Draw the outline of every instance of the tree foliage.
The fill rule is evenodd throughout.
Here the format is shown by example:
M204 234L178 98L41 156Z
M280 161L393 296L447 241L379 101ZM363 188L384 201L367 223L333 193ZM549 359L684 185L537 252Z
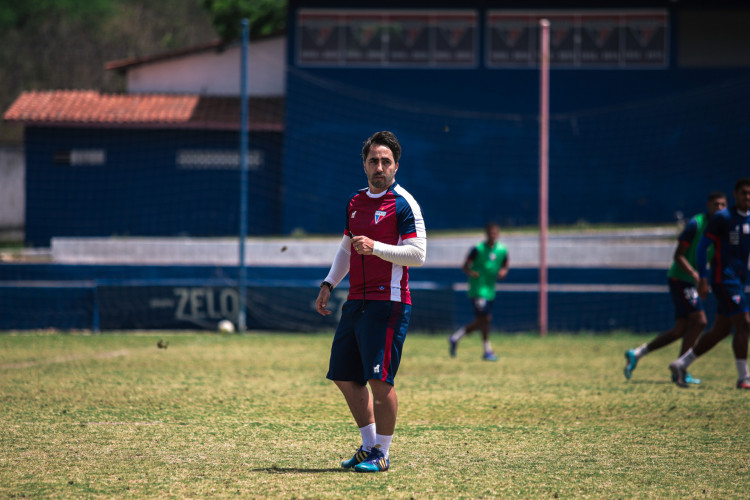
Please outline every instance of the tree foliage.
M108 61L134 57L139 57L191 46L215 39L217 35L211 23L211 13L203 7L201 0L0 0L0 105L0 116L23 90L94 89L111 92L124 90L124 80L121 75L103 68ZM19 128L0 121L0 143L14 143L21 140Z
M95 24L96 22L113 14L114 10L114 0L36 0L32 1L0 0L0 30L34 30L51 18L63 18L73 19L87 25Z
M285 29L287 13L287 0L202 0L203 6L211 12L213 24L218 34L225 40L233 40L241 36L241 21L244 17L250 20L250 37L256 37L278 32Z

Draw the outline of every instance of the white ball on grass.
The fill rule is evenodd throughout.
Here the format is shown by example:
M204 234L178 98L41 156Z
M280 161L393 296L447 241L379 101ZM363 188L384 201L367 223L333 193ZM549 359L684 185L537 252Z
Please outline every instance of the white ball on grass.
M226 319L222 320L218 323L218 330L224 333L233 333L235 330L234 324L230 321Z

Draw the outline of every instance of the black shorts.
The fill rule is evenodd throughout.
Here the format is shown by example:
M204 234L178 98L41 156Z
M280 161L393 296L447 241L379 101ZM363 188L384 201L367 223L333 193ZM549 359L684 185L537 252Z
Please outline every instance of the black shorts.
M343 304L341 318L333 339L327 378L336 381L353 381L365 386L367 380L374 379L384 381L392 385L398 368L411 313L411 305L389 301L367 301L362 308L362 300L349 300Z

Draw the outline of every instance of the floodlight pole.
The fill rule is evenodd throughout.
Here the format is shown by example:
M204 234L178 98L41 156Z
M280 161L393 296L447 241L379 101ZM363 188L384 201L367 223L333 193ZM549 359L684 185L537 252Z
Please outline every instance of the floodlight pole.
M248 100L247 77L247 67L249 36L249 20L244 18L241 22L242 26L242 41L240 75L241 114L240 135L240 216L239 239L239 297L237 326L239 333L247 330L246 311L246 285L245 242L247 236L248 216Z
M540 334L543 338L547 334L548 318L547 247L548 214L549 152L549 72L550 56L549 52L550 36L550 22L546 19L540 19L540 121L539 166L539 219L540 229L539 252L539 303L538 318Z

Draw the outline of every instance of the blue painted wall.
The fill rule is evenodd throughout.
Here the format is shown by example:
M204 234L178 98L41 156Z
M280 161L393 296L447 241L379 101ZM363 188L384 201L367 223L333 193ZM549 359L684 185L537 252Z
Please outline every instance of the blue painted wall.
M181 169L176 166L177 150L238 150L238 132L195 130L72 128L27 127L25 140L26 154L26 242L34 246L48 247L52 236L237 236L239 229L239 169ZM265 163L261 169L249 171L249 234L279 233L281 221L281 154L279 133L251 133L252 150L262 151ZM104 165L74 165L55 163L55 154L72 149L100 149L106 153Z
M221 319L237 320L238 304L237 267L194 266L71 265L33 264L0 264L0 330L45 328L106 330L129 329L215 329ZM665 270L647 269L588 269L552 268L549 273L550 286L579 285L578 290L564 288L549 293L549 330L554 331L585 331L605 332L620 329L648 333L668 330L673 324L673 308L667 291ZM247 324L250 329L292 331L332 331L337 323L336 315L322 317L313 309L320 279L328 268L253 267L248 270ZM465 277L459 269L410 269L414 307L412 321L413 330L445 333L471 321L474 313L465 292L456 290L455 284L465 284ZM532 285L523 290L517 287L537 282L537 270L518 268L511 272L494 305L493 326L498 332L536 331L538 297ZM329 308L338 312L347 292L345 282L334 294ZM715 302L709 297L707 308L709 321L713 320ZM601 285L643 285L640 289L633 286L607 289ZM581 291L580 285L599 285L597 290Z
M484 66L484 17L488 9L665 9L669 16L669 66L657 69L556 69L551 70L550 177L549 215L551 224L594 223L661 223L674 220L677 211L687 215L701 211L708 191L718 188L730 194L735 180L747 175L750 127L745 115L750 104L750 67L680 67L680 8L701 8L700 2L505 2L499 1L357 2L356 9L475 9L479 14L479 65L471 69L425 69L304 66L297 63L296 11L305 8L354 9L352 2L295 0L289 1L287 113L284 154L284 181L287 192L303 191L326 194L315 199L314 211L305 197L286 197L284 209L283 231L338 232L345 196L366 183L358 154L363 141L375 130L392 129L402 142L403 155L396 179L416 197L424 211L428 229L479 227L492 218L505 225L532 225L538 222L538 154L539 72L535 69L495 69ZM712 7L728 7L728 2L717 2ZM310 176L311 157L315 168Z

